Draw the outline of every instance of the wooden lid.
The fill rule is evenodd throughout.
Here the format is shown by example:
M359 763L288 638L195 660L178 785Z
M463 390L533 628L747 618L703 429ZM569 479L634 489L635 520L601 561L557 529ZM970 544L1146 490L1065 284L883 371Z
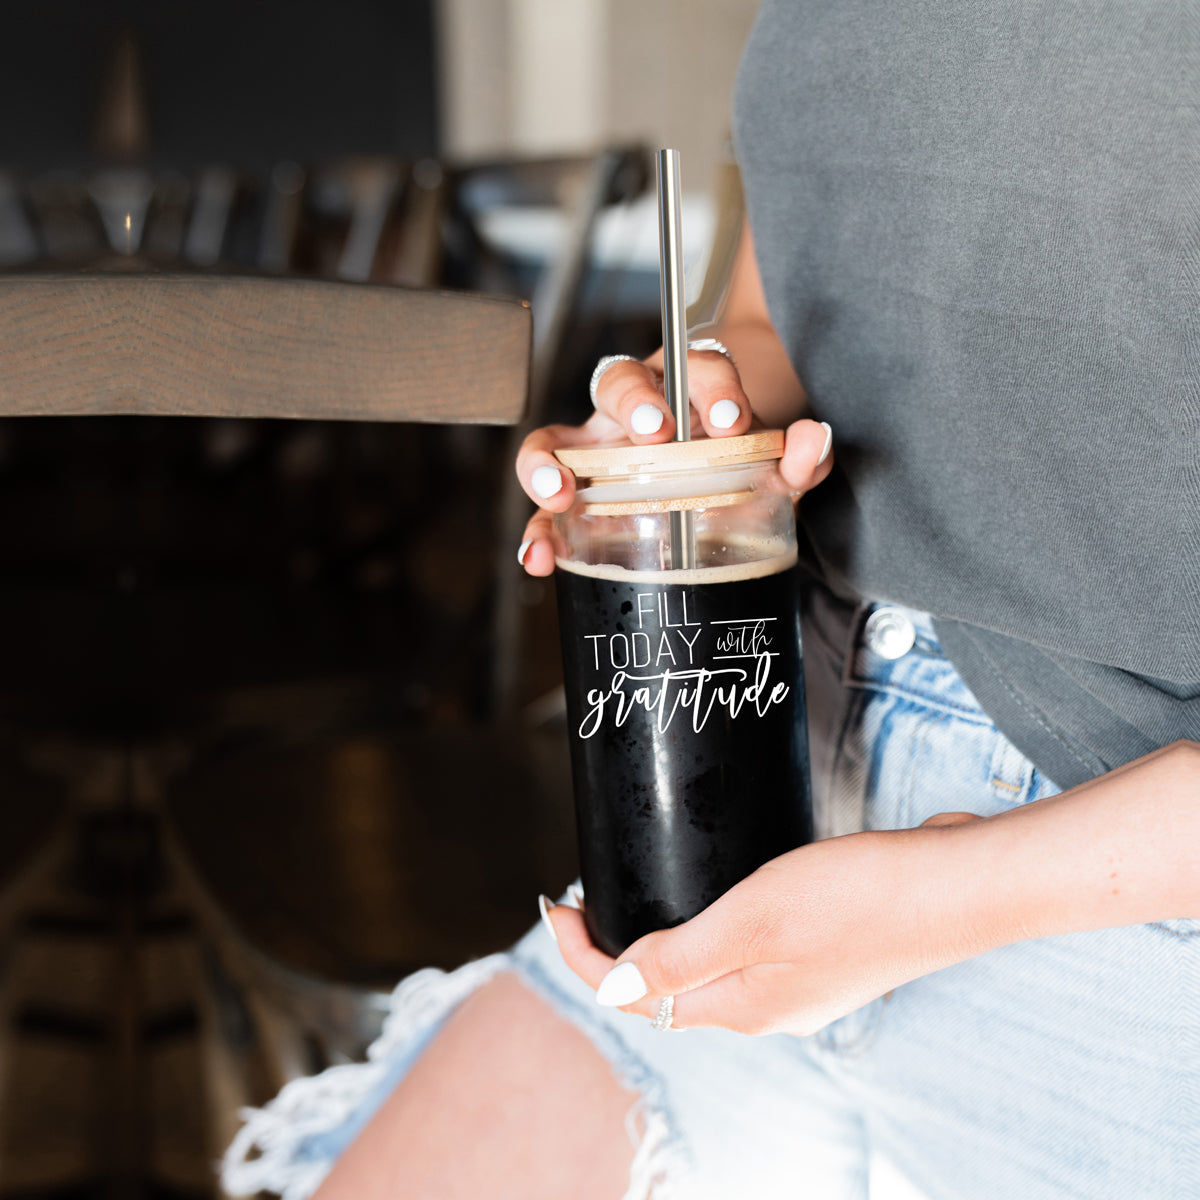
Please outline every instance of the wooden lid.
M555 457L578 476L593 478L642 472L725 466L780 459L783 452L785 436L783 430L763 430L740 436L724 438L698 438L685 442L675 441L649 445L632 445L624 442L597 446L565 448L555 451Z

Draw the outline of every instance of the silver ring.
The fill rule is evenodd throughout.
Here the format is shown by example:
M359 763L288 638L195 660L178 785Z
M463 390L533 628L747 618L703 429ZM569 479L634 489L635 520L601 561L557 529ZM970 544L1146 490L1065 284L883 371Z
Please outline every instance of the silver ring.
M688 341L687 346L688 351L712 351L722 355L736 368L736 363L729 349L720 340L713 338L701 338Z
M625 354L603 356L596 365L592 374L589 387L591 400L594 408L597 404L597 390L601 379L608 369L617 363L624 361L637 362L641 361L634 356Z
M661 1002L658 1014L652 1023L652 1028L659 1031L665 1031L671 1028L673 1020L675 997L668 994Z

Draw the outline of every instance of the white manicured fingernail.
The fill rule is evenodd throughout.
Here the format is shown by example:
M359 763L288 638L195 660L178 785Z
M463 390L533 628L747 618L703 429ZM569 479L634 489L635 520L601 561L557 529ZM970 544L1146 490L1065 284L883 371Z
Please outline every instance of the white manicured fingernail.
M597 989L596 1000L599 1005L606 1007L621 1007L635 1002L645 996L649 989L635 963L625 962L613 968L604 978Z
M713 404L708 413L709 423L716 428L725 429L731 428L738 420L741 414L740 407L735 401L728 399L722 399Z
M553 902L544 894L539 894L538 901L539 910L542 921L553 940L557 943L558 939L553 925L549 917L549 908L553 906Z
M562 477L559 470L550 466L540 466L531 475L531 485L535 493L542 498L550 498L559 492L562 487Z
M518 550L517 559L519 565L524 565L524 558L529 548L532 544L532 539L527 539L521 543Z
M832 442L832 430L830 425L825 422L820 422L821 426L825 429L826 435L823 449L817 462L818 466L822 464L828 457L831 450Z
M573 884L568 887L568 895L578 909L582 910L584 903L584 894L582 889Z
M639 406L632 413L630 423L634 432L640 435L647 435L655 433L662 427L664 416L663 411L654 405L647 403Z

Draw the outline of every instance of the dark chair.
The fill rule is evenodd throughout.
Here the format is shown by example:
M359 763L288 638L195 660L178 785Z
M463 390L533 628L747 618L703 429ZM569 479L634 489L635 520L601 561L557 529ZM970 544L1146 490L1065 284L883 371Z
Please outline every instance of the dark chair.
M102 418L87 429L179 429L161 418L196 418L196 439L222 471L174 475L173 459L132 499L156 541L150 566L119 563L99 587L107 550L78 535L90 559L80 570L3 607L14 627L51 626L61 634L52 670L35 654L0 683L0 733L16 745L22 780L59 800L21 843L50 845L22 876L19 854L12 878L40 884L37 936L116 938L125 962L176 962L146 988L121 976L117 1041L70 1006L43 1005L41 1024L90 1036L108 1057L115 1101L98 1138L127 1177L144 1170L161 1050L188 1027L199 1037L209 1100L208 1158L233 1134L239 1104L262 1101L291 1077L359 1053L378 1030L387 989L416 965L452 965L505 944L532 922L533 897L570 879L575 854L563 733L513 700L533 656L548 679L558 655L545 630L524 651L503 609L519 585L506 532L528 507L512 477L504 425L518 437L531 390L539 421L572 344L598 214L645 188L648 156L633 148L579 160L442 166L374 158L311 166L283 164L260 181L223 167L162 179L138 168L104 172L83 183L32 181L1 196L17 229L0 275L0 415L19 456L43 417ZM391 448L405 498L364 537L329 536L297 570L315 611L329 591L401 561L427 621L409 639L415 658L452 663L443 698L396 699L396 676L331 669L300 645L266 655L274 595L240 629L235 607L220 628L230 648L220 662L183 654L201 621L217 620L221 594L192 586L215 562L229 575L247 566L254 514L239 511L245 479L281 462L301 465L314 446L365 447L385 440L380 423L430 423ZM553 207L566 215L567 238L524 302L435 289L439 282L512 292L526 283L476 241L480 216L493 200ZM35 545L104 493L80 487L72 505L56 506L53 485L26 489L33 516L5 575L59 569ZM432 497L451 458L479 496L448 513ZM326 497L285 478L277 515L290 526ZM181 526L166 511L175 490L199 487L211 519ZM113 922L81 918L87 896L104 898ZM130 649L162 659L150 673L128 669ZM57 463L59 491L71 491L70 461ZM369 619L389 620L386 596ZM226 669L246 649L245 670Z
M44 695L23 698L6 678L1 705L13 764L4 771L10 812L5 819L4 900L7 936L65 936L121 936L106 918L82 919L79 896L117 891L138 898L129 918L147 938L182 932L196 942L204 980L199 1008L203 1039L213 1055L245 1068L239 1082L228 1071L213 1152L233 1121L232 1104L275 1088L288 1071L310 1067L315 1049L296 1061L294 1047L316 1046L324 1023L336 1045L341 1012L344 1046L370 1036L371 986L414 961L377 932L356 938L353 923L385 891L394 903L390 929L425 923L420 901L387 882L394 864L412 861L423 831L410 824L428 807L443 813L431 752L448 760L451 772L466 756L437 735L391 743L381 734L345 745L292 747L272 755L210 759L205 752L228 738L238 696L183 698L174 716L128 728L115 713L105 728L101 693L82 733L71 726L74 697L56 706ZM73 273L0 275L0 417L214 417L283 422L360 421L512 424L526 405L531 321L528 304L466 294L336 282L157 272L130 256ZM308 941L293 934L291 944L318 948L289 968L272 953L271 933L290 915L302 929L312 912L289 906L298 868L295 853L310 864L301 892L323 910L327 923ZM73 1009L86 987L25 1017L0 1003L12 1020L110 1046L106 1029ZM119 1113L128 1108L140 1059L110 1060L114 1156L139 1154ZM145 1012L132 930L126 1012L134 1041L170 1036L170 1023ZM283 1035L288 1002L310 1022L293 1037ZM25 908L31 879L44 884L36 911ZM408 949L423 957L436 939L436 928ZM481 762L497 749L464 736ZM54 621L59 612L48 607L25 615L32 621ZM79 886L69 896L60 889L66 868ZM351 904L336 884L362 883ZM355 986L322 988L321 973ZM320 815L337 811L348 819L319 826ZM311 870L326 850L331 871ZM378 823L391 811L390 841ZM298 828L314 836L298 851ZM48 910L47 888L63 902Z

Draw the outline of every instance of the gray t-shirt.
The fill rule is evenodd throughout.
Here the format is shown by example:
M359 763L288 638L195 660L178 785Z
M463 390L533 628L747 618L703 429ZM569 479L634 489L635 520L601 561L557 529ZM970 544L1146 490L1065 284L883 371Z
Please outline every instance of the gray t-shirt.
M1072 786L1180 737L1200 738L1200 20L1192 4L1045 0L909 2L765 0L744 55L735 97L735 138L769 309L818 415L834 427L837 470L800 506L813 561L834 591L930 610L946 651L999 727L1059 786Z

